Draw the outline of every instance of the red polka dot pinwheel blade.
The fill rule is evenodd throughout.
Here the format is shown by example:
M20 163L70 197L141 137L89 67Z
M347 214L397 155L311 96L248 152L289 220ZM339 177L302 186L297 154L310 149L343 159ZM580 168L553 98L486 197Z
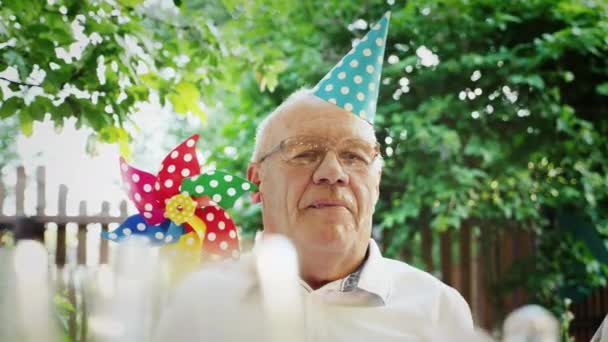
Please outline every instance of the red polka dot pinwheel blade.
M157 182L154 186L159 202L164 204L164 200L178 193L180 185L183 179L187 177L196 175L200 173L200 166L197 159L195 146L199 136L195 135L184 141L176 147L166 156L161 165L161 168L158 173Z
M216 257L227 258L227 257L238 258L240 253L238 235L234 223L226 211L219 207L213 206L209 206L205 208L197 210L196 214L204 221L207 228L203 244L203 252L214 258Z
M128 165L122 156L120 160L121 173L124 185L129 197L148 224L155 225L165 220L163 215L164 210L158 201L153 187L156 181L156 176Z

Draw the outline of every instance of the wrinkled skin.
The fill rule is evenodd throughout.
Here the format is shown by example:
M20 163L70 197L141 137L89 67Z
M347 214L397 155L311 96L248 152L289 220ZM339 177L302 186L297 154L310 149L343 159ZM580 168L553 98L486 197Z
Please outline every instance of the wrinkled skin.
M317 288L328 282L344 277L356 269L364 258L371 233L372 217L379 194L379 185L382 165L378 159L365 170L348 171L343 168L334 152L330 151L316 168L297 167L286 164L277 152L261 163L253 162L248 167L248 179L259 186L259 192L253 195L254 202L261 202L265 233L285 234L293 243L298 253L301 276L311 287ZM348 138L359 138L374 144L376 140L373 128L370 124L339 107L312 96L308 95L290 104L272 118L261 143L262 155L287 138L301 135L318 136L338 141Z

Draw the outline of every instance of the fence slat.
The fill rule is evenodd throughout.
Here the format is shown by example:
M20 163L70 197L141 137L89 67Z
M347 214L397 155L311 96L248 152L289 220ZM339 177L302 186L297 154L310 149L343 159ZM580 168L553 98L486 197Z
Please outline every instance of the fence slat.
M500 248L500 272L501 276L507 274L511 271L514 259L514 240L513 235L515 231L501 230L500 235L501 244L502 248ZM515 307L515 292L511 292L503 297L503 309L506 313L512 311Z
M41 216L45 215L45 200L46 196L45 175L45 166L39 166L36 171L37 191L37 198L36 215Z
M531 238L530 232L524 229L518 228L516 231L511 233L515 238L515 244L514 261L530 257L531 253L530 236ZM528 302L528 294L525 289L523 285L516 289L515 290L515 306L518 307L524 305ZM528 272L534 272L534 269L529 269Z
M482 301L486 301L483 295L480 284L480 278L479 274L480 270L479 257L480 252L479 229L476 227L472 227L471 238L471 277L472 281L471 284L471 301L469 302L474 318L475 323L481 326L483 323L483 316L481 316L482 310L484 310Z
M16 200L16 216L24 216L25 212L24 211L25 195L26 179L25 168L21 166L17 168L17 175L16 186L15 190Z
M479 303L479 310L478 315L481 319L481 321L477 323L484 329L491 329L494 321L494 302L491 296L490 288L493 280L494 262L494 253L493 255L495 240L492 231L488 229L481 229L479 235L478 241L479 241L476 261L478 265L477 272Z
M61 268L65 265L66 261L66 223L60 223L57 230L56 253L55 261L57 266ZM58 205L58 216L65 216L67 211L66 209L67 205L67 198L68 188L62 183L59 188Z
M426 270L431 273L434 271L432 253L433 240L432 239L432 230L429 226L422 229L422 252L423 260L426 266Z
M442 279L445 283L449 285L453 285L452 268L452 248L451 231L447 230L442 232L440 237L441 259L441 269Z
M78 226L78 236L77 257L77 261L79 265L85 265L87 258L87 224L81 223ZM86 216L87 212L86 202L82 200L79 204L79 216Z
M120 203L119 208L120 212L120 216L124 218L126 218L128 214L127 211L127 202L124 200L123 199Z
M6 196L6 189L2 178L0 176L0 216L2 216L3 212L5 196ZM0 172L2 171L0 168ZM0 174L1 176L1 172Z
M461 294L468 303L471 303L471 231L468 223L466 223L460 227L460 239L459 243L460 253L461 284Z
M108 251L109 245L107 240L103 239L102 238L100 246L100 250L99 263L102 264L107 264L108 262ZM101 216L109 216L109 203L106 201L102 202ZM103 233L108 231L108 227L107 223L102 225L102 229Z

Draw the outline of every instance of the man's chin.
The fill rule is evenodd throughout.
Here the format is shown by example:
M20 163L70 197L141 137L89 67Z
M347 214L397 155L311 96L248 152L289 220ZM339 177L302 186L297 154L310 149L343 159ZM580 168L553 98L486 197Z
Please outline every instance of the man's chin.
M353 225L353 216L350 210L344 207L334 206L335 207L313 208L309 208L304 210L302 217L306 221L306 225L327 226L331 227L332 226L346 226Z
M298 241L306 244L307 249L323 250L340 252L350 248L355 237L353 236L355 233L354 227L351 225L331 223L318 223L312 226L309 226L305 232L297 238Z

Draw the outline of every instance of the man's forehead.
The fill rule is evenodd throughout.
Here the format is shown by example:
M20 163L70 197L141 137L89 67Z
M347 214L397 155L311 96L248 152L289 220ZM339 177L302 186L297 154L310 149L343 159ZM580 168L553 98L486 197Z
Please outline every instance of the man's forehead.
M308 95L294 100L286 105L276 116L271 122L270 125L274 126L271 133L273 140L281 140L291 136L300 135L311 135L337 139L344 138L351 138L355 137L370 141L376 141L373 126L343 109L339 107L320 99L313 95Z

